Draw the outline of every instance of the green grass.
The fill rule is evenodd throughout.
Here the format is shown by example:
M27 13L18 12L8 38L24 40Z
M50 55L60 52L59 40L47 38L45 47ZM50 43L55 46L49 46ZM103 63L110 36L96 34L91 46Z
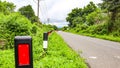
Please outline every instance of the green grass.
M102 39L107 40L118 42L120 42L120 37L115 37L112 35L103 35L91 34L81 33L83 34L79 34L79 35L83 35L93 37Z
M14 60L14 51L10 49L8 50L3 50L5 51L1 50L0 51L0 68L14 68L15 67Z
M112 35L101 35L97 34L85 33L81 32L83 31L79 32L76 32L72 30L67 31L65 32L70 32L75 34L79 34L80 35L93 37L102 39L107 40L118 42L120 42L120 37L116 37Z
M33 56L34 68L87 68L87 64L86 66L84 59L80 57L77 53L72 50L67 45L59 35L57 35L54 31L49 37L49 43L47 52L44 52L42 48L42 33L40 32L38 32L36 36L33 36ZM0 50L0 68L14 68L15 66L14 54L14 50L13 49L10 49L6 50Z
M45 67L43 66L50 68L86 68L86 66L83 58L81 58L78 54L71 50L72 49L67 46L67 45L60 36L55 33L54 33L50 36L49 41L49 45L47 53L45 58L44 58L40 61L44 61L42 62L41 63L41 67ZM51 62L52 63L47 63L47 62Z

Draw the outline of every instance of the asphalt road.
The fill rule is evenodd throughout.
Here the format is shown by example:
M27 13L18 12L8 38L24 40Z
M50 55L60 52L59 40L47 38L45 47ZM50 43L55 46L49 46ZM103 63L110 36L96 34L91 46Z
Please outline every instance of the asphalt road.
M90 66L90 68L120 68L120 43L109 41L100 39L94 38L83 36L78 35L64 32L60 31L58 32L57 33L62 36L65 41L73 50L77 51L80 55L86 59L86 61ZM82 51L82 54L79 52Z

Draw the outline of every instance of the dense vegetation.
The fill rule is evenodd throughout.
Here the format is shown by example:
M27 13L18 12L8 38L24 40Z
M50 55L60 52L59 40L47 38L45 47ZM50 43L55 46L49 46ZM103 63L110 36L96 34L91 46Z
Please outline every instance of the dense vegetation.
M45 50L42 49L42 40L41 35L36 37L33 37L33 54L34 68L87 68L86 63L85 65L84 59L79 57L79 55L75 53L75 52L70 49L60 36L55 33L52 33L49 37L49 43L47 53L43 51ZM0 68L14 68L15 64L14 66L14 51L10 49L9 50L5 50L0 52Z
M21 35L19 36L24 35L29 35L33 37L33 36L37 36L37 31L39 32L41 29L41 34L42 34L44 30L45 32L51 30L53 30L53 26L49 25L41 25L41 23L37 23L36 21L33 21L24 15L23 15L19 12L14 12L13 8L14 8L14 4L12 3L6 2L6 1L4 2L0 1L1 4L0 5L7 5L9 9L5 9L4 11L6 11L10 10L8 13L10 14L6 14L6 12L1 11L0 14L0 49L9 49L13 48L14 42L14 37L17 35ZM33 10L31 9L33 8L27 8L32 11L28 11L27 15L31 15L29 14L34 15L29 17L34 17L35 15ZM1 6L0 8L3 9L7 7ZM8 5L12 5L12 7L10 6ZM23 10L21 11L25 11L27 10ZM29 7L31 6L29 5L28 5ZM29 12L33 11L32 12L32 13ZM11 12L12 10L13 12Z
M24 6L19 9L19 12L26 17L32 22L38 22L41 23L38 21L38 17L36 16L35 15L34 10L33 10L31 5L26 5L28 6Z
M0 13L4 13L6 15L11 13L14 12L15 6L13 3L10 3L5 1L3 2L0 0Z
M91 2L86 6L83 8L76 8L72 10L73 11L69 13L67 18L65 19L69 22L69 26L68 27L64 27L63 30L64 30L75 33L80 34L96 37L101 38L117 41L120 41L120 27L119 29L120 25L120 1L118 0L103 0L103 3L99 3L97 7L93 2Z
M80 58L79 55L78 55L67 46L67 45L60 36L55 33L52 33L52 35L50 35L49 40L49 44L48 49L46 55L45 53L43 57L43 54L41 58L40 56L40 60L36 60L36 64L39 65L35 67L40 68L87 68L87 67L84 62L84 59Z
M43 40L43 33L52 30L57 29L57 27L55 26L48 25L44 25L37 21L38 20L35 16L34 12L31 7L30 5L20 8L19 12L15 12L14 9L15 7L13 3L10 3L5 1L3 2L0 0L0 68L13 68L15 67L14 50L14 37L19 35L20 36L28 35L32 37L33 41L33 56L34 68L87 68L86 64L85 63L83 58L79 57L79 55L75 53L75 52L70 49L60 36L59 37L56 33L52 33L49 37L49 46L47 52L44 51L42 46ZM29 15L30 12L31 16L30 17L26 16ZM25 10L28 8L30 10ZM24 14L24 11L27 11L27 13L25 12ZM8 8L5 7L7 6Z

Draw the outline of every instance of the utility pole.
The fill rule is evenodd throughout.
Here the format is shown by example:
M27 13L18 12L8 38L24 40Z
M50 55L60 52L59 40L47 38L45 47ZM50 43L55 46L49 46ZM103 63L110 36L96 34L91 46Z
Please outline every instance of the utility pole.
M38 21L39 23L39 1L41 0L38 0L38 4L37 11Z
M47 21L49 25L50 18L47 18Z

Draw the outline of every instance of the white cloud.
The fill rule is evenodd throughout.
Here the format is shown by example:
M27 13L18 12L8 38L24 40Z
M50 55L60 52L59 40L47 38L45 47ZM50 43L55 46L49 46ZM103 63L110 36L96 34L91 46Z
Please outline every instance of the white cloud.
M65 20L66 17L69 12L71 12L72 9L78 7L82 8L83 7L89 3L91 1L92 1L96 4L102 2L101 0L41 0L40 3L40 8L41 6L40 11L40 17L41 21L46 21L47 19L47 18L59 20ZM21 7L29 4L32 5L33 8L35 12L36 15L37 13L37 3L34 3L38 1L36 0L7 0L5 1L13 2L17 7L17 9ZM59 24L56 22L50 22L53 23L58 26L62 26L61 25L63 26L69 23L65 22L59 22Z

